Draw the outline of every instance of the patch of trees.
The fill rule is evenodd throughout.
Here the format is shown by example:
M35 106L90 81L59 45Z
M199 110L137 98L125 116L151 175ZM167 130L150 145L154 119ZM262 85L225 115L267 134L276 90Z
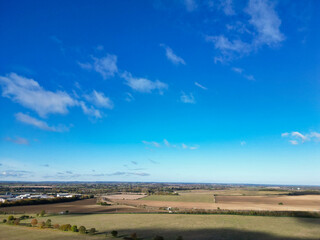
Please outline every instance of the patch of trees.
M299 191L291 192L287 195L292 196L307 195L320 195L320 191L316 190L306 190L304 191Z
M266 216L287 217L299 217L316 218L320 218L320 213L318 212L298 211L263 211L251 210L247 211L239 210L221 210L219 209L215 210L197 209L193 209L191 210L177 211L172 213L189 214L218 214L239 215L260 216Z
M90 196L85 196L77 197L79 196L75 196L73 197L68 198L64 197L60 197L44 199L25 199L9 202L0 203L0 207L22 206L29 205L48 204L58 203L75 201L83 199L88 199L89 197Z

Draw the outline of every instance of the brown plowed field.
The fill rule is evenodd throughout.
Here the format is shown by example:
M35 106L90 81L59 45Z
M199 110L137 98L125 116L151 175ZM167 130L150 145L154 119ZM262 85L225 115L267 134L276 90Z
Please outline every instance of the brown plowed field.
M49 204L31 205L27 206L22 206L4 207L0 208L0 212L13 213L40 213L43 209L48 213L58 213L63 212L67 210L71 213L77 213L81 214L92 213L101 213L134 212L151 212L145 209L138 208L131 206L121 205L103 206L96 204L96 199L86 199L84 200L80 200L72 202L61 203Z

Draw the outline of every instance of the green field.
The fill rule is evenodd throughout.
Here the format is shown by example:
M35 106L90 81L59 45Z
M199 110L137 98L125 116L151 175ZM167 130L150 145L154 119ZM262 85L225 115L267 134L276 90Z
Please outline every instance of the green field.
M20 226L9 226L5 224L0 224L1 235L2 239L60 239L86 239L107 239L104 234L113 230L117 230L121 236L128 236L135 231L139 237L147 240L152 238L156 235L161 235L168 239L176 239L177 236L182 235L184 239L195 239L199 240L210 239L219 239L223 240L236 239L256 240L277 239L285 240L306 239L320 239L320 219L316 219L277 217L245 216L219 215L195 215L161 214L84 214L74 215L50 216L52 223L79 225L83 225L88 228L95 227L100 233L94 236L84 236L77 233L66 233L56 230L41 230ZM37 220L44 221L49 217L44 217ZM1 215L0 219L8 216ZM26 220L23 222L28 222L31 220Z
M198 202L213 203L213 194L205 194L185 193L181 193L178 195L151 195L147 197L140 199L142 200L161 201L168 201L187 202Z

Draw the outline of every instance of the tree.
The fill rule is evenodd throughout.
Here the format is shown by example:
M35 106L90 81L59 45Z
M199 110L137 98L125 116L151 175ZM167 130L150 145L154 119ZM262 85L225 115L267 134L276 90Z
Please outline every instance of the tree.
M91 228L89 231L89 234L94 235L96 233L96 229L95 228Z
M39 228L44 228L45 226L45 222L43 221L38 224Z
M40 216L43 217L44 217L45 213L46 213L45 210L43 210L40 212Z
M79 232L82 234L86 234L86 228L84 226L80 226L79 228Z
M152 239L155 240L163 240L165 239L161 236L156 236Z
M74 224L71 228L71 231L74 232L78 232L77 226L75 225Z
M51 224L51 219L47 219L45 223L45 226L49 228L51 227L52 223Z
M53 227L55 229L59 229L60 227L60 225L58 224L54 224Z
M3 219L2 222L5 223L8 221L5 219Z
M65 225L61 225L59 229L63 231L70 231L71 229L71 225L69 224L63 224Z
M14 220L14 225L19 225L20 223L20 218L19 220L18 218Z
M8 217L8 221L10 221L14 220L14 216L11 215Z
M36 226L38 223L37 218L36 220L35 218L31 220L31 224L32 226Z
M131 239L133 240L137 240L138 238L136 233L132 233L131 235Z
M112 232L111 230L111 234L113 237L117 237L118 233L117 231L113 230Z

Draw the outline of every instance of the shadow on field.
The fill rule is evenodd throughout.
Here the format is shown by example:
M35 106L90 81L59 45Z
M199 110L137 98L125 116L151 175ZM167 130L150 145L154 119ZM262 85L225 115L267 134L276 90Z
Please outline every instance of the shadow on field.
M310 224L314 224L319 226L320 229L320 218L307 218L297 217L296 219L299 221L303 223ZM320 240L320 236L319 235L319 240Z
M242 231L233 229L223 228L218 229L208 229L190 230L168 229L137 229L139 230L126 229L118 230L119 233L118 237L125 239L130 239L130 233L136 233L139 239L148 240L153 239L154 235L163 236L165 240L170 239L175 239L179 236L182 236L184 240L235 240L233 239L240 240L303 240L301 239L310 240L320 240L320 236L317 238L310 238L288 237L281 237L274 235L266 233L251 231ZM107 232L100 232L96 235L103 235L107 234ZM129 233L128 235L121 233Z

